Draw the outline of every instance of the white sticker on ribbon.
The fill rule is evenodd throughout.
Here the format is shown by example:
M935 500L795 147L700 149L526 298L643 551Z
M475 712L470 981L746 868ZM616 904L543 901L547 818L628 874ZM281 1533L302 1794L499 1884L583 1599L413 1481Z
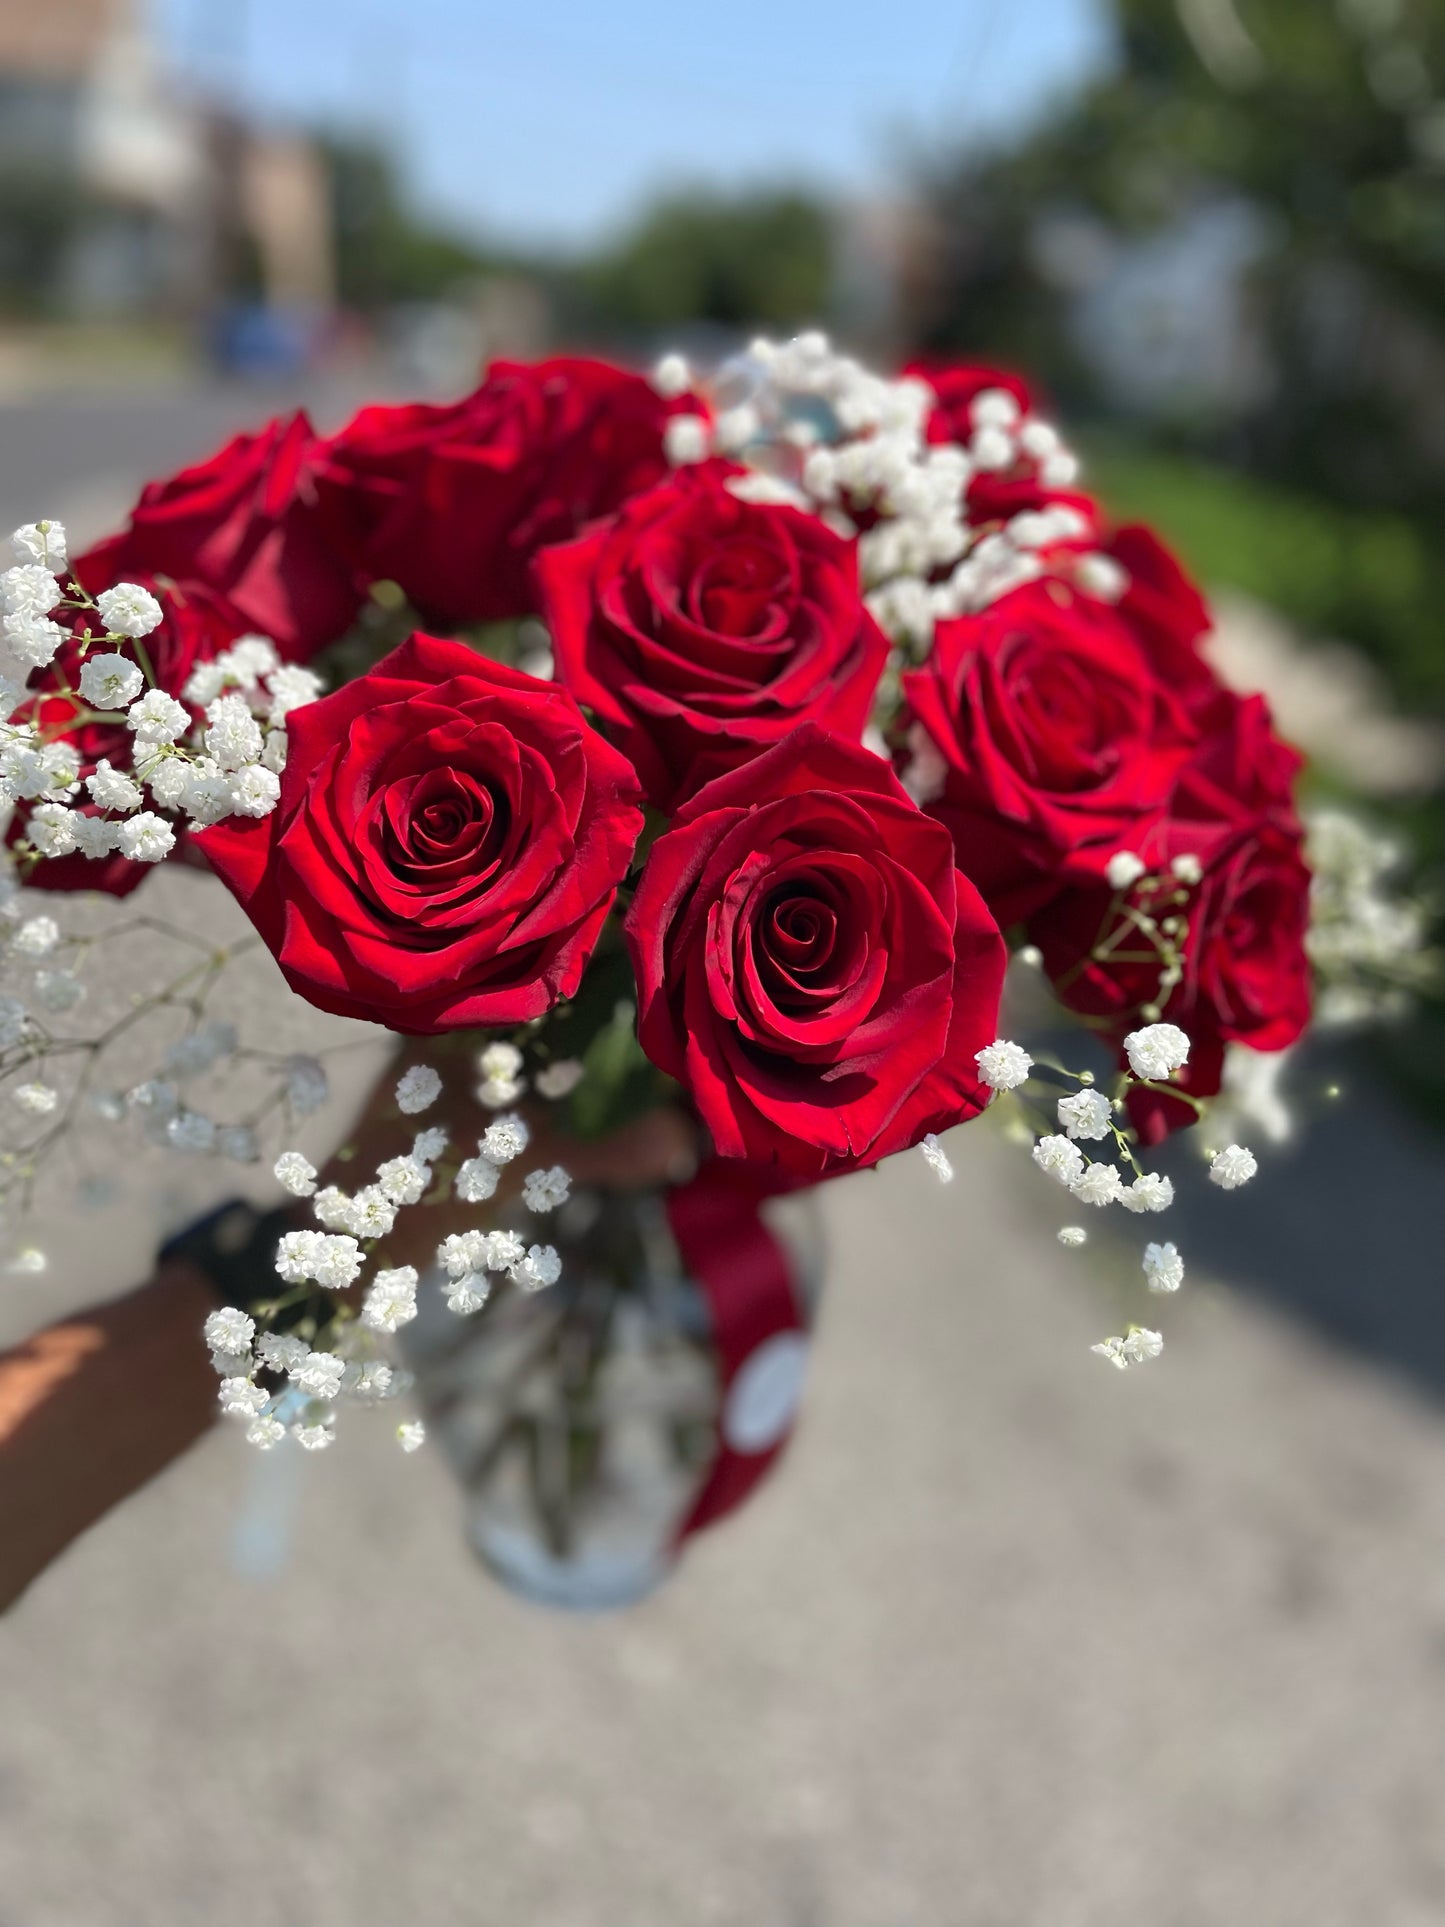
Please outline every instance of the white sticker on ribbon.
M740 1368L730 1386L722 1418L722 1438L729 1449L743 1455L755 1455L775 1448L790 1429L800 1401L806 1373L809 1340L799 1331L778 1332L755 1349Z

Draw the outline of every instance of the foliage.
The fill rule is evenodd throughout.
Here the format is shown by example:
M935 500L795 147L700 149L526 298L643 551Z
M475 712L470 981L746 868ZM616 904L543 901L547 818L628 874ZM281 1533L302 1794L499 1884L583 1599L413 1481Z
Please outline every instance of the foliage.
M824 205L797 191L725 196L703 189L675 192L652 204L621 237L571 261L510 254L449 235L427 224L408 206L389 155L380 147L332 139L327 149L332 171L340 298L350 308L369 313L391 303L442 299L477 277L502 270L522 273L546 291L556 309L561 336L582 340L644 338L679 324L710 324L729 329L814 321L827 310L833 270L831 216Z
M1196 458L1142 447L1116 435L1098 434L1089 444L1089 476L1122 520L1147 518L1186 557L1190 568L1209 584L1236 587L1279 609L1309 635L1339 635L1369 652L1404 700L1445 713L1445 649L1441 645L1440 609L1445 608L1445 559L1425 528L1400 512L1338 505L1280 483L1257 479Z
M70 252L83 225L99 216L99 206L67 173L41 165L26 166L10 164L0 168L0 311L17 316L46 316L55 310Z
M462 284L500 265L497 257L472 243L438 230L417 217L405 202L391 157L379 146L333 139L326 144L331 171L339 297L343 305L365 314L395 303L444 298Z
M1078 351L1066 305L1040 260L1039 233L1047 221L1078 217L1118 240L1160 235L1212 200L1239 201L1258 215L1262 247L1245 292L1266 346L1269 380L1237 419L1193 422L1195 445L1345 499L1404 507L1445 504L1439 395L1445 382L1445 15L1438 0L1340 0L1338 5L1302 5L1299 0L1118 0L1124 58L1119 70L1078 95L1018 149L990 155L965 154L937 174L930 193L947 237L943 301L928 323L934 344L999 351L1046 376L1072 404L1103 399Z
M825 207L800 192L784 192L723 196L702 189L670 196L656 203L620 241L579 266L569 284L583 322L609 331L647 333L681 323L711 323L734 329L769 324L785 326L817 318L827 307L832 268L831 222Z

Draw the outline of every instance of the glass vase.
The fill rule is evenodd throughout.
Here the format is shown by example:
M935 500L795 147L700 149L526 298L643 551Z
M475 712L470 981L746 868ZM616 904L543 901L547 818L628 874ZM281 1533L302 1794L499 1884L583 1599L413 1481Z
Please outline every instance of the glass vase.
M643 1598L667 1577L686 1534L702 1513L731 1508L728 1496L705 1496L722 1454L730 1454L731 1489L751 1485L749 1455L773 1452L789 1430L825 1258L818 1210L810 1191L768 1200L761 1211L796 1303L795 1327L762 1344L729 1379L723 1320L733 1299L730 1254L735 1230L739 1265L747 1261L749 1224L729 1207L699 1263L689 1268L673 1228L666 1189L632 1192L577 1190L549 1231L564 1263L558 1283L534 1294L500 1283L482 1310L462 1319L449 1311L436 1278L419 1293L419 1315L402 1335L431 1438L442 1450L463 1489L466 1538L490 1571L508 1588L536 1603L582 1611L623 1607ZM514 1227L538 1237L535 1224L518 1218Z

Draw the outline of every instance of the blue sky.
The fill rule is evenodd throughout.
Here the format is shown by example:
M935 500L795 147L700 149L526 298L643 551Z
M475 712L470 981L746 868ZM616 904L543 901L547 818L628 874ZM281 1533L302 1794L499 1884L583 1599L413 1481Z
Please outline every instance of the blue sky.
M151 0L164 45L180 69L278 119L333 121L381 132L398 148L419 203L465 228L534 244L578 244L623 221L661 187L704 180L729 186L779 177L861 193L886 191L912 152L967 138L988 139L1042 112L1062 88L1109 57L1107 0L894 0L894 4L816 6L804 0L729 0L725 7L663 0L526 0L503 7L466 0Z

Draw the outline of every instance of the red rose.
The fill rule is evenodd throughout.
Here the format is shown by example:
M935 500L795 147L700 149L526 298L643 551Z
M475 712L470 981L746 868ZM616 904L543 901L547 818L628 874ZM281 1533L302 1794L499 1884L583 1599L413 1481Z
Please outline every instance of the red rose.
M924 381L932 390L936 399L925 425L926 440L934 444L954 443L966 447L972 434L972 407L979 394L996 389L1011 395L1023 415L1036 411L1038 398L1022 376L982 364L953 364L933 365L920 361L906 366L904 375Z
M966 517L972 529L981 530L992 524L1005 524L1017 515L1061 508L1074 512L1084 532L1057 545L1083 552L1108 548L1103 517L1098 504L1089 496L1076 490L1045 485L1029 463L1022 472L976 471L965 486Z
M288 756L277 809L264 820L227 819L195 839L252 918L292 987L316 1006L414 1034L530 1020L575 992L643 823L632 770L588 725L565 690L481 658L463 645L415 634L368 674L288 716Z
M1207 601L1174 556L1150 529L1142 525L1126 525L1112 532L1100 546L1123 568L1128 583L1119 602L1120 610L1146 642L1159 672L1196 711L1210 707L1219 688L1216 677L1199 653L1199 643L1213 625Z
M543 544L569 540L586 524L662 478L669 471L663 448L664 422L679 404L668 404L644 379L594 360L562 358L535 365L495 362L477 392L452 405L368 406L330 443L320 492L328 524L367 577L394 579L429 620L449 625L517 617L536 607L531 559Z
M1284 1048L1300 1037L1310 1017L1311 975L1304 944L1308 923L1310 877L1302 856L1302 830L1290 796L1300 757L1274 735L1264 700L1220 694L1216 728L1180 772L1165 805L1128 843L1154 873L1168 873L1175 858L1195 857L1203 870L1199 883L1170 885L1170 903L1133 889L1125 900L1126 911L1188 919L1181 941L1182 978L1170 988L1151 945L1121 908L1103 873L1109 853L1100 851L1070 862L1066 887L1027 926L1063 1002L1080 1013L1105 1020L1118 1037L1156 1013L1184 1029L1191 1039L1190 1063L1176 1082L1197 1098L1218 1092L1226 1041L1238 1041L1265 1052ZM1194 1116L1191 1108L1158 1094L1135 1092L1130 1111L1148 1142Z
M1041 579L1008 593L980 613L938 623L928 664L902 679L913 727L910 740L927 765L941 758L940 789L924 806L951 830L958 862L1005 926L1029 914L1056 889L1061 859L1082 849L1101 848L1104 856L1133 843L1138 822L1161 807L1196 736L1187 711L1156 673L1150 642L1120 609L1054 579Z
M133 580L142 572L201 584L226 597L242 616L247 628L269 637L285 657L303 661L349 628L362 598L354 571L325 537L316 511L315 470L320 443L303 412L287 421L275 420L255 435L239 435L206 462L145 487L127 528L91 552L91 559L111 580Z
M1021 376L987 365L965 364L934 366L914 363L904 373L927 382L936 399L925 423L925 439L932 444L954 444L967 449L974 433L973 406L979 396L987 392L1003 392L1015 402L1022 418L1035 413L1040 406L1037 394ZM1053 504L1068 504L1094 520L1097 512L1088 498L1041 485L1034 462L1026 460L1007 473L982 469L973 474L964 491L970 520L974 527Z
M159 599L165 618L143 641L157 687L180 699L193 669L229 648L250 626L224 599L200 586L159 580L142 572L136 579ZM65 687L76 691L83 660L79 638L88 626L94 632L98 618L85 611L72 619L72 637L63 643L51 665L33 675L30 698L18 714L34 722L52 740L59 737L73 744L81 759L80 778L91 776L102 758L119 770L132 770L135 738L123 722L76 721L77 701L58 692ZM38 862L25 879L32 887L68 891L88 889L123 897L145 880L150 867L116 854L94 860L78 854ZM73 573L93 596L113 585L118 578L103 567L105 547L78 557ZM9 841L24 829L18 820L11 825ZM74 805L96 814L81 796ZM178 838L183 844L188 832L177 824Z
M650 1059L685 1085L722 1155L765 1161L813 1178L869 1164L976 1113L988 1099L978 1080L975 1053L995 1037L1005 954L1001 935L973 886L955 871L949 837L911 803L885 764L869 752L809 724L743 768L721 777L684 805L651 852L625 926L639 985L639 1038Z
M855 546L814 517L791 507L745 502L732 493L725 469L712 464L674 476L574 543L542 554L537 566L560 679L597 714L637 767L649 800L665 810L811 721L855 739L861 736L889 645L861 599Z
M1031 453L1026 444L1008 468L975 470L965 487L966 517L975 531L1006 524L1019 515L1067 508L1077 520L1080 533L1050 547L1105 554L1121 565L1127 582L1119 604L1132 625L1149 639L1161 676L1193 698L1209 699L1215 679L1198 654L1197 645L1212 625L1207 603L1175 558L1147 526L1129 525L1111 530L1097 502L1052 474L1048 454ZM1010 395L1024 417L1037 416L1040 400L1021 378L993 369L973 366L933 369L921 366L909 370L929 383L937 399L925 426L929 442L968 445L973 432L972 407L983 390L998 390ZM1066 476L1074 464L1068 457L1063 472Z

